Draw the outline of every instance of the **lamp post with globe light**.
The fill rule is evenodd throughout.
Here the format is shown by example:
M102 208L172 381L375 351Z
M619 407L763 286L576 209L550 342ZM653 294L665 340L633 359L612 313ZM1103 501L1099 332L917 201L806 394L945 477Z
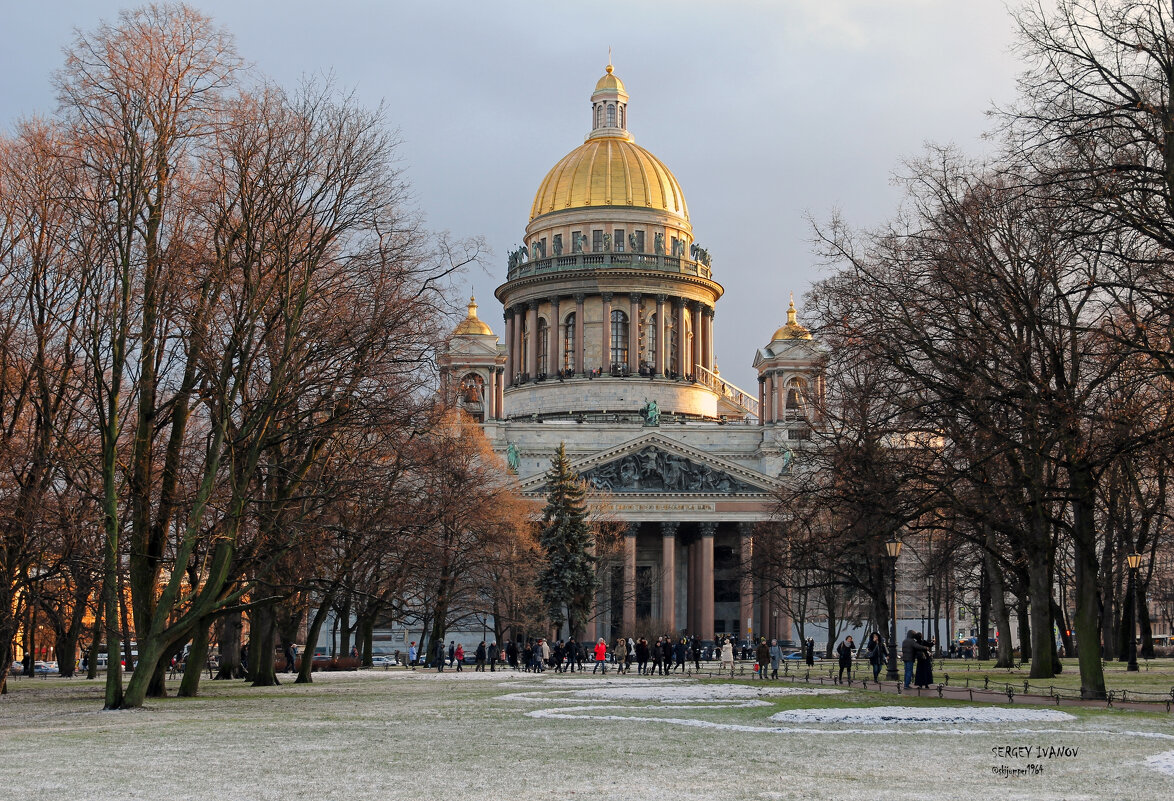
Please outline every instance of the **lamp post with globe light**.
M1136 575L1141 563L1142 557L1140 553L1135 552L1127 555L1127 561L1130 573L1129 589L1130 597L1130 618L1128 623L1129 653L1127 671L1134 672L1140 671L1137 660L1137 653L1135 632L1137 611L1136 610L1137 597L1136 592Z
M897 649L898 645L897 630L897 594L895 572L896 563L902 548L902 543L894 537L885 542L886 552L891 561L891 635L889 645L889 658L886 679L892 681L900 681L897 670Z

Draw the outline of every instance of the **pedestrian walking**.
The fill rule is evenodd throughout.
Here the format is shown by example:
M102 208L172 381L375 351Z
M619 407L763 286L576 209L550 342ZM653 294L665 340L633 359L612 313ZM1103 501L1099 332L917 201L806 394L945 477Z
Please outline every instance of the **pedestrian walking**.
M720 653L720 669L723 671L728 668L732 673L734 660L733 647L729 639L727 638L723 640Z
M871 665L873 672L874 681L878 680L880 670L887 660L887 649L878 632L873 632L868 643L865 655Z
M855 651L855 646L852 638L849 634L840 644L837 648L837 653L839 660L839 671L837 683L843 683L845 670L847 671L849 684L851 681L851 673Z
M485 641L481 641L475 651L475 672L484 672L487 653L487 646Z
M915 637L915 633L911 628L901 644L901 656L904 663L904 689L910 689L914 674L915 661L918 654L929 650Z
M595 664L592 673L594 674L597 670L601 670L603 675L606 675L606 665L607 649L606 644L603 638L600 637L594 648Z
M809 667L814 666L814 642L813 638L808 638L805 644L805 662Z
M769 652L771 668L771 679L778 679L778 670L780 662L783 657L783 653L782 648L779 644L777 639L772 639Z
M755 658L759 676L758 677L765 680L767 677L767 667L770 660L770 650L765 637L762 637L755 651Z

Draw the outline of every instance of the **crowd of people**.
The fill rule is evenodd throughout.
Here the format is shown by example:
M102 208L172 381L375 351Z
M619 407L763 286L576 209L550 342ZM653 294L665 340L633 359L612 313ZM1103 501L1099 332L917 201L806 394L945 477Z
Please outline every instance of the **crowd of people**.
M709 661L716 657L721 671L733 670L736 656L744 660L754 659L754 676L763 679L777 679L780 663L792 649L785 650L777 639L760 638L756 643L746 642L738 646L728 637L710 649L698 637L662 635L651 641L647 638L617 637L610 645L601 637L594 643L579 642L572 637L551 642L544 637L530 638L523 643L510 641L502 648L494 642L481 641L474 651L474 669L480 672L507 667L524 672L586 672L589 663L592 673L607 674L609 665L619 674L656 675L669 675L675 672L686 673L689 663L699 672L702 660ZM839 670L833 681L838 683L850 682L856 658L866 659L872 670L873 681L877 681L889 658L889 647L879 633L873 632L863 648L858 648L850 634L835 649ZM921 633L910 629L900 646L900 656L905 665L904 687L928 688L933 682L932 662L934 642L924 638ZM447 665L463 672L466 654L463 644L438 640L430 665L441 673ZM815 642L809 638L802 643L803 661L809 666L814 665ZM409 649L409 665L415 666L420 658L414 640Z

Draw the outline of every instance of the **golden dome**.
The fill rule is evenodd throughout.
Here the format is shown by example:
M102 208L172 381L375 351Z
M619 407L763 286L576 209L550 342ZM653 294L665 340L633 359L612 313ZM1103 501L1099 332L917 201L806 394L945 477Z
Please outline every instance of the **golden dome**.
M594 92L609 91L627 94L623 83L613 72L613 66L609 63L606 67L605 75L600 78L595 87Z
M568 154L551 169L541 183L534 200L530 215L531 220L543 214L575 208L606 206L625 206L669 212L688 221L688 211L680 185L666 166L648 151L621 135L592 138Z
M771 341L786 340L811 340L812 336L809 330L797 322L797 313L792 296L787 314L787 324L775 331Z
M468 313L466 318L458 325L454 331L454 335L493 335L491 328L477 317L477 305L473 296L471 296L468 305Z

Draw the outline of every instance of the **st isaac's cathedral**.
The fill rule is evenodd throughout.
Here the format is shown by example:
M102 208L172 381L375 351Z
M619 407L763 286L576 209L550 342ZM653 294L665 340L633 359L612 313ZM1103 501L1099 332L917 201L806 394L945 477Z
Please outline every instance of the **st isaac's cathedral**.
M823 393L819 346L797 321L793 302L783 325L751 357L759 378L756 394L721 379L714 359L713 332L722 289L708 253L697 245L682 186L664 163L637 143L627 128L628 93L610 64L591 94L591 126L584 142L558 161L537 185L522 247L509 255L506 280L494 293L504 310L504 345L470 301L468 315L456 328L440 361L444 379L482 426L492 446L518 475L523 493L540 503L545 494L545 473L562 442L576 472L602 492L609 516L624 523L623 553L601 583L596 612L586 634L592 639L634 633L642 619L709 638L719 635L791 638L792 623L782 604L751 577L754 524L771 518L774 494L810 442L813 400Z

